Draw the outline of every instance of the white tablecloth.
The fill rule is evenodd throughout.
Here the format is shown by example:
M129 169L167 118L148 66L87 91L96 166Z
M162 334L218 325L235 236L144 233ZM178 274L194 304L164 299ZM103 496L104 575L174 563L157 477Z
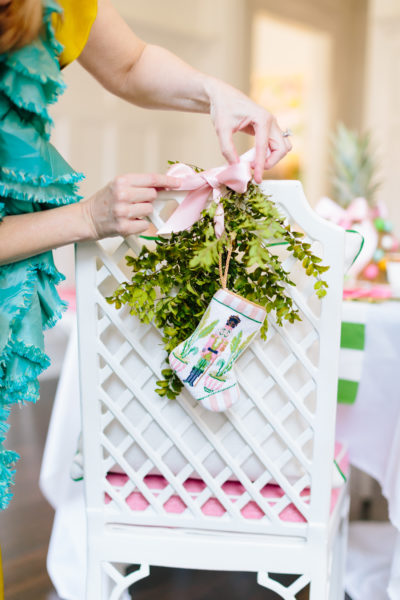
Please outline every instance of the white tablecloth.
M357 524L351 528L347 582L348 590L354 600L400 600L400 594L400 479L400 387L397 382L397 374L400 370L400 303L389 302L382 304L371 304L361 307L367 311L366 340L361 379L356 403L350 406L340 405L338 411L337 438L348 443L351 463L378 479L389 504L391 524L385 525L385 543L382 548L377 545L375 532L369 529L370 524ZM80 429L76 330L72 331L66 355L51 420L42 467L40 483L42 491L57 511L48 556L48 570L59 596L67 600L84 600L85 538L83 495L83 483L70 480L69 472ZM364 542L364 535L374 543L370 546Z
M348 591L354 600L400 600L400 387L398 377L400 373L400 302L389 302L381 304L369 304L366 325L365 350L357 399L354 405L339 405L337 419L337 438L348 443L351 463L373 477L380 483L384 496L388 499L390 521L392 525L391 537L393 545L387 545L393 552L385 560L376 538L372 538L373 543L371 547L359 545L360 534L350 538L350 546L348 576ZM374 590L387 588L380 596ZM362 584L367 578L371 585ZM371 559L374 566L372 570Z

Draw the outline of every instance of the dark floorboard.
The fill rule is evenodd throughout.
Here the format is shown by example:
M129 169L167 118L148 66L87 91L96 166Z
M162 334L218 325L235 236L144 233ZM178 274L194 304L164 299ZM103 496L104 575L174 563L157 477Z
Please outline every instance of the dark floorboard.
M17 451L22 457L17 465L16 484L13 490L14 496L8 509L0 514L0 543L2 547L5 591L5 600L58 600L46 571L46 557L53 517L53 511L43 497L38 487L38 479L44 444L53 400L56 388L56 381L44 381L41 386L42 399L37 406L29 405L22 408L15 407L10 418L11 427L7 439L7 447Z
M56 387L56 381L45 381L41 387L41 400L37 406L28 405L22 409L15 408L10 418L11 426L7 446L19 452L22 457L18 464L14 497L8 509L0 514L0 542L3 554L5 587L5 600L60 600L53 587L46 571L46 557L53 517L53 511L41 494L37 484L47 428ZM277 595L256 585L255 575L246 573L231 573L168 569L152 567L150 578L142 580L135 585L134 600L218 600L223 597L233 600L280 600ZM308 593L298 596L299 600L306 600Z

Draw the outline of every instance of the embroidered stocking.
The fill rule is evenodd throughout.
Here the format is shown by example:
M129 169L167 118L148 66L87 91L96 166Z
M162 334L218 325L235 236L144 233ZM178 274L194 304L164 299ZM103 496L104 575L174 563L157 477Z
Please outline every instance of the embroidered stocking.
M171 367L177 374L193 397L209 410L214 411L224 411L237 401L239 397L239 390L232 366L258 332L266 316L266 312L264 308L241 297L226 289L221 289L216 292L196 329L191 336L181 343L170 353L169 360Z

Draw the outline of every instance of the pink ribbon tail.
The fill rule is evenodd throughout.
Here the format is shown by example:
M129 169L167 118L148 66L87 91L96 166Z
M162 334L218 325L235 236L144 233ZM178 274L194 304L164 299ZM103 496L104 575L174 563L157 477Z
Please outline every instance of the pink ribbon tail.
M209 185L205 183L197 189L188 192L183 201L165 223L159 230L158 233L162 235L179 232L189 228L199 219L202 212L206 207L208 198L210 194L211 189Z

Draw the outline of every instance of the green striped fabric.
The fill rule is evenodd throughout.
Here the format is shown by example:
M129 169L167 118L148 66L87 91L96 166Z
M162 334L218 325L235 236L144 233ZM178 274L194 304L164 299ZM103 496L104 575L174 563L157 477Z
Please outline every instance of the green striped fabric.
M344 404L353 404L356 399L359 383L361 376L365 344L365 330L368 307L368 303L344 301L343 306L343 311L341 331L341 346L339 366L338 397L338 402Z

